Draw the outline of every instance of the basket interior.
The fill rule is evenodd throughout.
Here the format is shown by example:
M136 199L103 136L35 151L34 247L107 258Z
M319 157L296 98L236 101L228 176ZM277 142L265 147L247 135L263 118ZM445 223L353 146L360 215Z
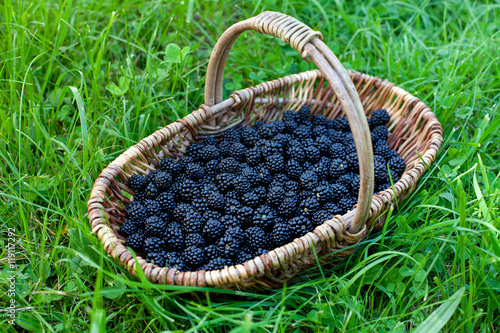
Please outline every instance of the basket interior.
M250 126L256 121L268 122L280 119L285 111L290 110L297 111L304 103L310 106L313 114L324 114L328 120L345 115L335 95L320 72L316 70L290 76L288 84L283 85L282 79L269 82L237 92L230 96L236 100L232 106L212 116L206 116L203 110L196 111L189 116L197 121L176 122L156 132L129 149L108 167L112 169L116 177L107 177L105 191L99 202L104 208L107 220L101 222L107 224L112 230L119 244L124 244L125 239L118 233L120 225L125 221L125 208L134 192L126 186L127 179L134 174L146 175L152 170L159 168L161 160L165 158L179 158L183 156L192 142L211 135L220 136L228 129L242 125ZM391 148L395 149L407 165L405 174L415 167L431 146L434 125L427 122L436 121L436 126L440 126L431 111L419 100L386 81L356 72L349 72L358 92L367 117L376 109L385 108L391 117L388 127L391 134L388 141ZM410 188L404 188L404 193L397 198L403 200ZM376 216L372 216L370 224L374 224ZM252 98L238 98L250 94ZM89 201L89 213L92 208ZM400 187L408 187L406 183Z

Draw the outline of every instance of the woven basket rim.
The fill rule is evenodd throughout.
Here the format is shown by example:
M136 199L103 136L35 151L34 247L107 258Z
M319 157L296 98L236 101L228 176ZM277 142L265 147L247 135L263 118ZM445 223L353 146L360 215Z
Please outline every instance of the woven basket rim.
M415 185L412 178L416 172L424 172L434 159L442 141L442 133L441 126L436 117L424 103L406 91L385 80L366 74L354 71L347 71L355 83L363 79L372 79L377 87L383 84L391 85L390 91L404 95L402 102L412 104L414 108L418 107L422 109L421 116L433 118L440 130L432 134L427 143L433 141L421 154L422 159L415 161L411 167L409 164L398 182L394 183L394 187L380 192L372 196L372 207L367 221L371 221L355 234L351 234L346 230L348 222L354 214L354 208L343 215L337 215L303 236L295 239L290 243L274 249L266 254L257 257L242 264L229 266L221 270L187 272L183 272L165 267L161 268L154 264L148 263L141 257L137 255L137 261L150 280L157 283L176 284L178 274L185 274L189 277L181 283L184 285L201 286L197 283L203 281L204 286L225 286L217 281L230 282L235 279L239 281L248 279L257 274L262 274L267 270L275 268L276 263L286 263L287 257L282 253L300 253L310 250L318 244L322 234L327 240L340 234L350 236L354 239L362 240L375 225L371 224L381 215L378 208L387 206L387 203L394 204L394 199L405 200L398 198L394 190L398 188L400 193L407 192ZM109 223L109 218L103 205L104 197L98 197L96 187L104 185L107 189L113 182L115 177L124 172L124 161L129 161L132 156L154 148L159 144L158 136L163 136L167 133L179 133L186 123L208 110L202 108L188 115L181 120L172 123L144 138L134 145L130 147L106 167L99 176L93 186L91 197L88 202L89 217L93 233L97 233L100 242L104 244L108 252L132 273L136 275L136 261L125 263L119 258L131 256L130 250L121 244ZM250 90L257 91L264 86L272 86L274 82L281 82L286 79L297 80L302 76L314 75L316 80L322 78L322 73L317 70L313 70L294 74L234 92L230 98L209 109L205 119L213 114L210 110L220 108L226 110L241 106L242 101L236 97ZM274 287L270 282L268 286L262 282L263 287ZM157 279L160 275L164 277L161 282ZM251 276L242 272L252 272Z

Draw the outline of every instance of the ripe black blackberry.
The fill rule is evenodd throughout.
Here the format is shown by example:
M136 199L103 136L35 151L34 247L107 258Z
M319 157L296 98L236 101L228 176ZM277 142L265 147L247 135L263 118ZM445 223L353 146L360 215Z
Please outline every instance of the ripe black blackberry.
M239 162L237 162L235 158L231 157L230 157L223 159L219 164L218 169L219 173L236 173L239 167Z
M298 207L298 201L296 195L292 195L288 196L286 194L284 199L279 206L277 210L278 214L281 216L285 218L290 218L294 216Z
M285 156L286 156L288 160L293 159L302 165L306 158L306 154L302 148L302 147L297 146L293 145L287 149Z
M317 114L313 116L312 121L311 121L314 126L326 126L327 121L325 116L320 114Z
M322 224L326 221L330 219L335 215L333 214L332 214L327 210L323 209L318 211L312 216L311 221L314 227L318 226Z
M187 211L183 218L182 224L183 224L184 231L187 233L197 233L201 232L202 228L203 228L202 217L200 213L191 208L191 209Z
M344 214L353 209L354 205L358 204L357 203L357 198L355 197L350 196L346 196L342 198L338 203L339 208L342 210L342 214Z
M302 189L307 190L312 190L316 187L318 186L318 178L316 174L316 173L311 170L306 170L301 176L299 180L299 183Z
M175 198L175 193L168 191L170 192L165 192L161 193L157 196L156 201L159 207L160 211L165 212L170 212L174 209L176 205Z
M148 235L150 236L154 236L163 237L165 234L167 227L167 223L165 222L160 218L156 216L152 216L148 218L147 217L145 224L145 229Z
M190 180L197 181L201 179L205 176L205 171L201 166L200 164L196 163L192 163L186 166L186 173Z
M287 176L291 179L294 180L299 180L303 172L303 169L299 162L293 159L289 159L286 163L285 171Z
M298 216L288 221L288 224L290 228L292 238L300 237L313 230L313 225L309 219L303 216Z
M226 230L230 228L232 228L241 227L242 225L241 221L236 217L232 215L224 215L220 220L220 221Z
M206 224L210 219L219 220L222 218L222 214L220 212L214 211L208 210L210 211L206 211L203 215L203 222Z
M174 177L181 173L182 171L182 167L176 160L169 158L165 158L165 159L161 161L161 170L169 173Z
M203 139L203 145L208 146L215 146L217 143L216 139L214 137L210 136Z
M290 191L294 192L298 192L300 190L299 183L295 181L291 180L292 181L288 181L283 184L283 187L286 192L290 192Z
M156 186L153 182L152 182L148 184L148 185L144 190L144 194L147 199L155 199L158 193L158 190Z
M320 185L313 190L313 194L317 199L320 204L323 204L328 202L334 199L335 196L333 192L331 187L328 185Z
M211 244L207 246L206 246L204 250L205 250L206 260L209 261L214 259L220 256L220 252L218 248L215 244Z
M284 123L285 127L285 131L287 134L291 134L295 133L296 130L298 126L297 122L294 120L285 120Z
M257 178L260 185L266 186L270 184L272 180L272 175L270 171L266 167L262 166L257 168L256 173Z
M228 215L236 215L239 209L241 209L242 206L240 202L234 199L226 199L225 204L224 212Z
M269 190L267 194L267 199L266 201L269 206L274 207L278 207L281 203L283 200L285 191L284 190L282 186L274 186L269 189Z
M157 173L162 172L159 170L153 170L149 172L146 176L146 180L149 184L150 183L154 182L155 178L157 174Z
M387 141L389 134L388 129L384 126L376 126L371 132L371 136L373 144L374 143L380 140Z
M379 140L374 146L374 155L379 155L383 157L386 161L388 161L393 157L398 156L396 152L389 147L387 142L383 140Z
M190 179L185 179L183 182L179 183L178 191L177 194L180 199L184 201L189 202L200 195L200 191L199 187L197 183Z
M249 149L247 150L246 155L246 162L251 166L255 166L262 162L262 153L260 148L259 147L255 147L251 149Z
M200 248L204 248L206 245L205 240L201 234L199 233L187 233L185 237L185 246L188 247L195 246Z
M271 124L265 124L257 130L261 138L267 139L271 139L272 138L277 134L278 134L278 129L274 126Z
M241 131L241 142L247 146L248 147L253 147L255 144L260 138L258 131L252 128L247 127L243 127Z
M188 149L188 156L192 158L194 162L195 161L200 161L203 159L202 156L203 155L202 152L205 147L205 146L199 143L194 142L193 144L192 142Z
M209 208L208 203L204 198L198 197L192 201L192 206L195 210L201 214L210 209Z
M350 130L349 122L348 121L346 117L342 117L334 119L334 123L333 128L336 130L343 132L349 132Z
M295 120L299 123L303 123L307 122L309 117L310 117L311 110L309 106L305 105L303 106L302 106L296 114L295 116Z
M236 216L243 228L247 227L251 224L254 214L254 210L250 207L246 206L242 206L237 212Z
M146 179L143 175L133 175L128 179L127 184L132 190L137 191L144 189L147 187L148 183Z
M251 191L252 187L252 185L249 180L245 177L241 175L240 175L236 177L234 181L234 187L236 192L240 195L242 195Z
M220 193L214 193L207 199L207 203L209 207L210 208L217 211L221 211L224 209L225 205L225 196Z
M222 237L226 229L224 225L219 221L215 219L209 219L203 228L203 234L206 239L210 242L213 242Z
M318 180L318 181L322 180L326 180L329 174L329 172L331 161L329 158L323 156L318 163L316 163L313 167L314 172L317 174Z
M283 148L287 146L288 146L288 144L293 138L293 136L291 134L287 133L280 133L273 138L273 141L279 143Z
M348 168L347 162L339 158L332 160L330 165L329 172L329 176L332 181L335 181L347 172Z
M251 253L243 252L239 252L234 262L235 265L239 264L243 264L246 262L255 258Z
M178 252L167 252L166 257L167 262L166 266L172 269L176 269L182 272L183 271L187 271L188 269L182 257L182 253Z
M292 240L291 235L290 226L286 223L278 223L276 224L275 224L270 234L269 235L269 240L273 247L279 247L284 245L288 243Z
M351 172L355 172L355 173L359 172L359 165L358 154L356 153L352 153L347 155L345 160L347 163L348 168Z
M393 156L388 162L388 164L393 182L398 181L401 176L404 172L406 168L406 165L403 159L399 156Z
M376 183L374 192L377 194L382 191L388 190L392 191L392 185L390 183L386 183L384 184L377 184Z
M273 140L274 141L270 141L266 142L266 143L262 150L262 153L264 157L270 157L268 156L279 154L279 155L283 154L284 150L283 145Z
M143 230L139 230L139 231L127 237L126 242L126 246L131 248L135 251L139 252L143 251L145 243L146 238L146 234Z
M135 201L133 201L126 207L125 212L127 218L132 220L139 221L144 221L147 217L147 211L145 207L140 203Z
M187 247L182 253L182 258L187 267L193 269L191 270L196 270L199 266L203 265L205 261L205 254L204 249L193 246L189 247Z
M345 159L346 154L344 145L340 143L334 143L329 147L329 151L328 156L332 159Z
M288 121L295 121L295 119L296 115L294 111L290 110L288 110L283 113L282 120L283 122Z
M146 261L147 261L160 267L165 267L166 265L167 259L167 255L166 257L167 252L163 250L159 250L161 251L153 252L149 252L146 257Z
M249 227L245 232L245 243L251 248L249 249L255 250L259 248L266 248L268 243L267 240L267 236L263 228L257 227Z
M131 235L135 233L139 230L139 224L132 220L126 220L120 227L119 234L125 237L129 237Z
M224 234L224 237L231 237L235 239L242 244L245 239L245 234L243 230L240 226L234 226L236 227L231 227L226 230Z
M185 217L189 210L190 211L192 208L190 204L180 202L175 208L173 212L173 214L174 220L180 223L183 223Z
M275 173L281 172L284 171L285 162L282 154L275 154L267 157L266 156L265 163L266 167L270 172Z
M205 268L206 271L216 270L220 270L223 269L228 266L232 266L234 264L233 263L232 259L217 257L217 258L210 260L207 264Z
M214 160L219 161L221 158L221 154L218 148L214 145L208 145L203 148L203 149L200 154L200 161L204 164Z
M148 253L157 252L166 248L166 244L163 238L153 236L145 239L144 246L144 250Z
M229 154L230 148L232 144L231 142L223 141L218 146L220 157L223 158L229 157Z
M144 201L144 205L146 208L147 212L147 216L149 217L157 215L161 212L161 208L160 204L155 200L147 199Z
M183 229L180 224L176 222L171 222L173 223L168 224L164 237L166 248L172 250L176 251L180 250L184 248L185 241Z
M328 130L323 126L314 126L312 130L312 137L315 141L316 140L321 137L324 136L326 137ZM318 149L320 148L318 147L317 147Z
M381 162L380 160L375 159L374 166L374 171L375 183L378 184L385 184L390 182L390 181L387 169L387 164L385 161Z
M374 110L373 112L370 119L371 119L372 126L376 127L377 126L385 126L390 121L390 117L388 113L385 109Z
M301 201L300 205L299 206L299 213L303 216L308 217L312 217L312 216L320 207L320 205L318 201L315 197L310 197Z
M235 143L240 142L241 138L241 133L239 129L232 128L224 132L222 141L225 142Z
M304 124L300 125L299 125L295 131L294 134L299 140L304 140L308 138L311 138L311 128L308 126Z
M220 161L215 159L210 161L204 167L206 175L207 175L212 178L215 178L218 173L218 169L220 162Z
M230 173L222 173L216 176L216 183L220 192L225 193L226 193L234 188L234 183L235 175L234 175Z
M243 205L248 206L252 208L257 208L262 200L262 199L258 193L254 190L251 191L246 193L241 197L241 201Z
M330 149L333 143L331 139L326 135L320 135L322 136L317 136L315 143L316 148L320 151L321 155L326 156L328 156Z
M265 230L269 230L275 222L275 220L277 217L277 212L269 206L263 205L255 209L255 213L253 218L253 222L254 226L259 227Z
M230 259L235 258L241 246L241 242L236 238L234 238L230 236L224 236L217 243L220 254L221 252L221 257L224 258Z

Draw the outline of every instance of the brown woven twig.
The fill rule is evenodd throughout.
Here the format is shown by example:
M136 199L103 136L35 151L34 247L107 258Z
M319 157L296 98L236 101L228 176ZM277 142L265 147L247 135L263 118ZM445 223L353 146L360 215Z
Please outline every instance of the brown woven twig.
M345 71L339 61L321 40L321 34L312 30L299 21L279 13L265 12L256 17L236 24L228 29L217 42L208 66L204 105L186 117L148 136L126 151L104 169L94 184L88 204L89 217L93 232L97 234L107 252L135 275L136 263L117 231L124 219L124 208L130 201L123 193L134 193L126 185L128 177L136 173L146 174L160 165L161 158L180 158L193 140L210 135L218 135L232 127L251 124L257 120L267 122L281 118L285 110L297 110L306 103L315 114L322 113L329 119L346 115L352 130L360 161L361 186L357 206L343 216L336 216L314 230L288 244L240 265L214 271L182 272L148 263L138 254L138 262L149 281L175 285L210 286L241 289L278 286L315 263L315 252L320 257L330 253L329 260L349 255L353 250L353 245L364 239L369 231L382 227L385 220L384 212L397 201L402 201L414 187L418 180L434 160L442 141L441 125L429 108L418 99L390 82L361 73ZM226 100L222 102L222 85L223 71L229 50L236 39L243 31L251 29L279 37L317 65L319 69L285 77L235 92ZM389 145L398 152L407 164L406 171L393 188L373 195L373 157L370 134L365 116L379 108L385 108L391 115Z

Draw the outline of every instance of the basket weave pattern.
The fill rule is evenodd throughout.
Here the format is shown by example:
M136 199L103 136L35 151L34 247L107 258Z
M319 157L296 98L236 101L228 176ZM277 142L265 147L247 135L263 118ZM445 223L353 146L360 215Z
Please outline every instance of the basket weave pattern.
M94 185L88 205L89 218L93 233L97 234L106 251L132 273L136 274L136 264L140 265L146 276L151 282L175 285L210 286L235 289L276 287L316 263L316 255L324 262L349 255L354 249L354 245L364 239L371 230L382 228L385 218L385 213L390 206L405 199L427 168L434 160L442 141L442 128L436 117L424 103L404 90L387 81L357 72L348 72L364 112L368 115L374 110L384 107L392 118L388 126L391 133L388 143L406 161L407 167L401 179L391 188L365 199L369 211L358 228L354 228L358 207L342 216L336 216L314 230L288 244L240 265L231 266L221 270L190 272L181 272L149 263L138 254L136 261L125 245L125 240L118 232L125 218L125 207L131 201L124 193L135 194L126 184L128 178L135 174L146 174L159 167L162 159L183 157L192 141L208 136L221 134L228 129L243 125L249 125L258 120L266 122L280 119L286 110L297 111L303 105L310 105L313 114L322 114L331 119L348 114L343 100L339 99L342 94L320 70L313 70L267 82L235 92L225 101L221 101L221 92L215 92L215 102L210 95L200 109L154 133L128 149L102 171ZM307 50L320 35L301 23L284 15L276 13L263 13L250 22L252 29L279 36L302 54L304 58L311 55Z

